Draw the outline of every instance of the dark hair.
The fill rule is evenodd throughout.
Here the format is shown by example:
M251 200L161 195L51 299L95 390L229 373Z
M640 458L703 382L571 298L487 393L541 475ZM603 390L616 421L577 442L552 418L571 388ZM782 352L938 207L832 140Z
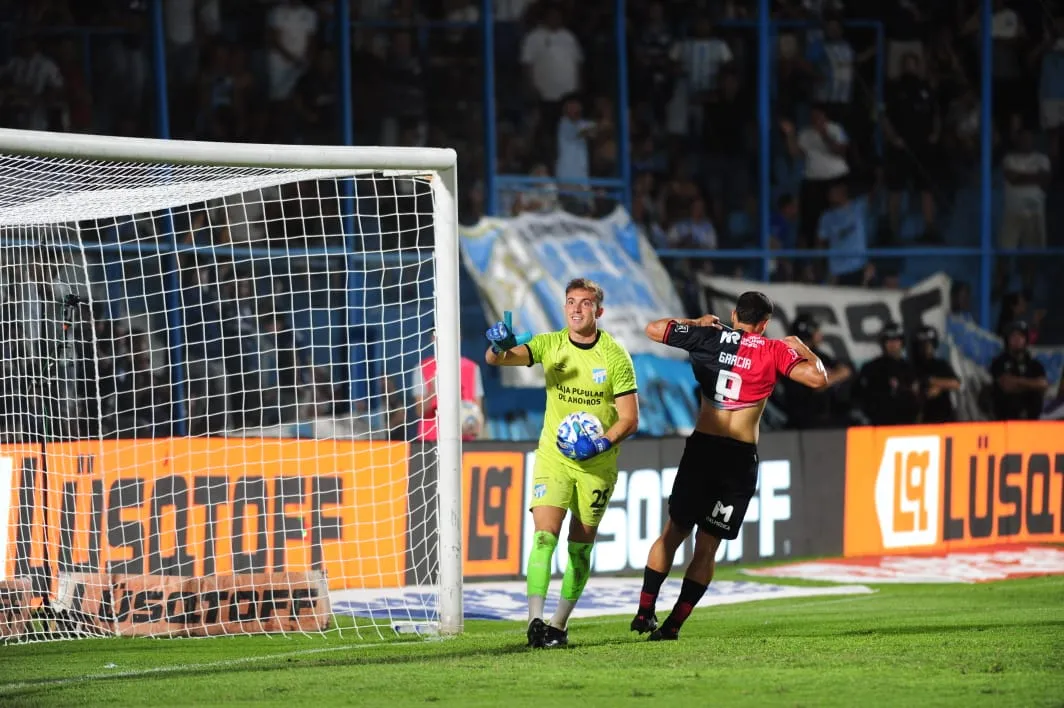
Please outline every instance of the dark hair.
M755 325L770 318L774 310L773 302L763 293L756 291L748 291L741 294L737 300L735 310L738 321L744 324Z

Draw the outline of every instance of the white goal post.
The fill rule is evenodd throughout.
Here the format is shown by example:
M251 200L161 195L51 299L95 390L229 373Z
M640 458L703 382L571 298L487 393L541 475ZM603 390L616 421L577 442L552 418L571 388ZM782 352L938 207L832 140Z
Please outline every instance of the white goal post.
M456 155L453 149L207 143L0 129L0 356L10 381L0 393L0 640L122 634L188 636L258 632L399 631L398 624L424 622L446 635L463 629L462 581L459 278ZM184 256L202 271L225 267L233 298L198 316L203 349L235 361L265 361L264 341L298 317L318 345L269 345L310 373L292 384L292 401L272 391L277 377L210 367L190 376L187 311ZM101 360L102 311L140 298L141 331L121 335L145 341L126 352L132 362L142 352L149 372L186 370L158 387L176 392L159 405L133 382L127 395L104 389L103 381L141 381L135 363L127 372ZM223 378L225 403L250 391L264 415L234 426L226 407L224 428L189 431L158 412L191 421L194 408L208 418L210 402L199 394ZM307 420L304 390L341 390L349 410L323 433L320 419ZM436 444L415 440L416 416L394 423L393 394L407 412L435 396ZM268 314L253 308L254 332L247 334L244 291L262 280L275 284ZM313 601L315 585L364 592L345 604L356 609L344 624L335 619L336 595ZM400 454L419 465L421 501L407 500L407 479L395 477ZM165 490L131 477L120 465L154 469ZM429 559L392 588L386 578L401 578L412 551ZM411 615L409 595L420 593L434 607L427 614ZM342 487L320 489L314 475L326 472L345 479ZM83 609L83 575L96 584L93 610ZM365 538L340 548L345 524L356 524ZM426 384L418 361L435 357L436 377ZM234 559L204 563L192 546ZM114 619L121 613L146 617L138 628ZM320 370L341 371L343 381L314 379ZM146 569L139 580L125 570L134 560ZM375 321L351 323L357 312L374 312ZM250 605L238 599L249 582L263 585L249 590ZM108 242L104 258L103 234L134 234ZM254 382L248 391L234 390L231 381ZM373 328L363 344L351 330ZM389 437L388 425L408 431L405 437ZM130 411L116 411L114 402L129 399ZM419 539L393 539L396 528ZM121 304L98 301L102 291Z

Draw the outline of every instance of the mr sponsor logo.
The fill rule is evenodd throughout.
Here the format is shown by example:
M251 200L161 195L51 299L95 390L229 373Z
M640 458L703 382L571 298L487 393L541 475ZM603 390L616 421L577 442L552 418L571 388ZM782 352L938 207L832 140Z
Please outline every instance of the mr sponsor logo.
M908 549L947 549L1020 542L1064 542L1064 444L1058 424L1038 422L1012 423L961 424L907 429L851 429L848 435L845 529L845 554L850 556Z
M734 512L734 505L725 506L722 502L717 501L714 506L710 516L705 520L709 523L717 526L725 530L730 530L730 523L731 517Z

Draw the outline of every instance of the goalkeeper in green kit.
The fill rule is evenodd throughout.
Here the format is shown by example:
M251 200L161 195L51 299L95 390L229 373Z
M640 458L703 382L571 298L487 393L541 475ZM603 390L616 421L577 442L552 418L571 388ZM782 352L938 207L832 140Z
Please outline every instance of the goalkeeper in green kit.
M535 534L528 561L527 580L529 619L527 634L529 647L561 647L568 643L567 622L589 578L592 545L616 482L618 444L638 429L637 387L632 360L625 348L607 333L598 329L597 320L602 316L603 289L592 281L580 278L568 283L565 294L566 329L534 336L520 344L508 322L497 322L486 334L492 345L485 354L486 363L497 366L543 366L546 382L546 410L535 463L531 505ZM549 622L544 622L543 610L563 518L572 510L568 533L568 557L559 604ZM586 412L600 419L603 430L595 431L578 425L575 441L559 438L558 428L568 415Z

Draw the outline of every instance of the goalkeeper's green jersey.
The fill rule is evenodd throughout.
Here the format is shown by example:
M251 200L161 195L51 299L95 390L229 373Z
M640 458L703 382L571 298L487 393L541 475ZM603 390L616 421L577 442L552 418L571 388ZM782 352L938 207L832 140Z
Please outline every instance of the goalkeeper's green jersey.
M627 350L610 335L600 329L594 344L580 344L570 341L569 332L565 330L535 335L527 344L531 357L530 365L539 364L543 366L546 382L546 409L537 454L557 463L587 470L616 467L617 446L585 462L579 462L565 457L557 448L557 428L567 415L577 412L586 412L595 415L602 423L604 433L619 419L614 400L623 395L635 393L637 388L633 363Z

